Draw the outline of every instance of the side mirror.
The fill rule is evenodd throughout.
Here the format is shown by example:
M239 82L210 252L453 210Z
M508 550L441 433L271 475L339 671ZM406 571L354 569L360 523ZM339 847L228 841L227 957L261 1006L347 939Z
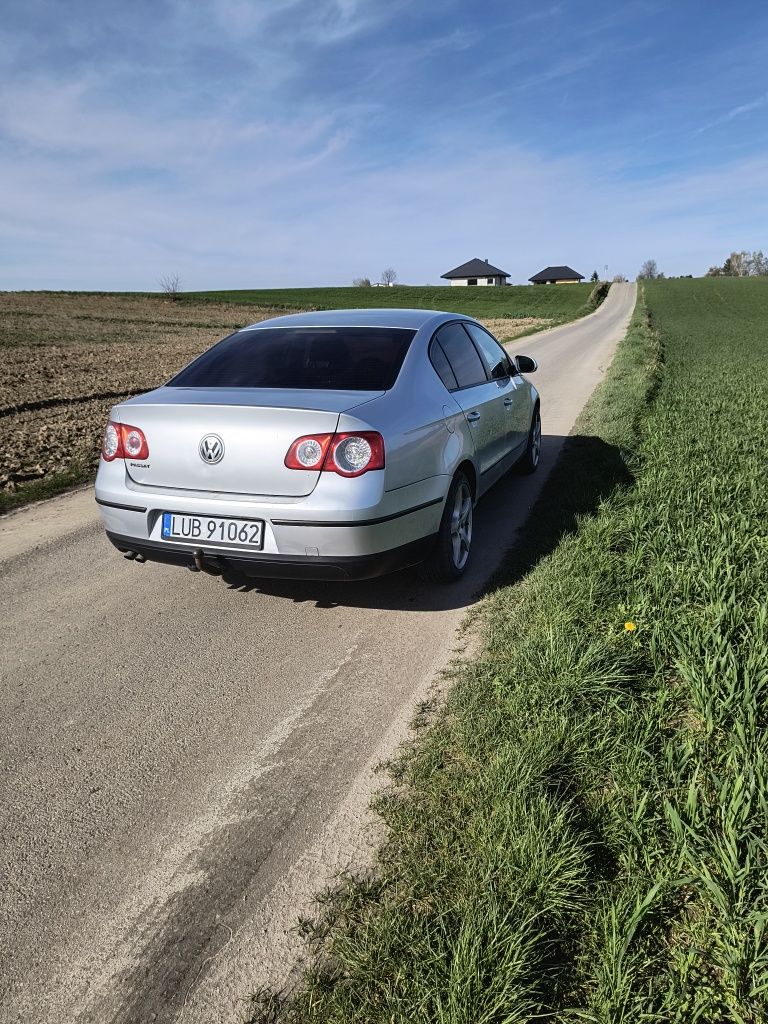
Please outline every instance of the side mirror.
M521 373L534 373L538 368L538 363L534 358L526 355L516 355L515 359L518 369Z

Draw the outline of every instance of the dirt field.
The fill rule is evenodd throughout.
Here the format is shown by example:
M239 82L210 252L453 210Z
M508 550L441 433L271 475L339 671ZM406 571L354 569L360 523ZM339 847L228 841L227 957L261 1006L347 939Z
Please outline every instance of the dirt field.
M84 479L96 469L102 433L110 406L124 397L155 388L202 351L235 328L285 312L245 305L177 302L151 297L28 292L24 293L0 293L0 490L16 504L29 485L62 473L73 473ZM548 324L546 320L530 318L487 321L487 326L503 340Z
M514 319L500 318L484 318L480 320L497 339L503 342L511 340L524 333L547 328L553 324L553 320L548 318L532 317Z
M184 305L157 298L41 293L7 293L0 296L0 489L12 493L48 476L78 468L86 472L96 467L100 442L109 407L119 399L158 386L192 358L237 327L274 315L272 310L209 304Z

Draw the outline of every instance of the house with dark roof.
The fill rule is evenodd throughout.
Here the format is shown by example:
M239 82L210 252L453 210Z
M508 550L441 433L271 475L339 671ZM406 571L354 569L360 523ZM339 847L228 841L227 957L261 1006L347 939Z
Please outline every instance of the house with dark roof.
M475 258L442 275L441 278L449 280L452 286L498 286L506 284L506 280L510 275L502 270L490 264L488 260Z
M550 266L541 271L528 280L535 285L542 284L563 284L578 283L584 279L584 275L578 273L568 266Z

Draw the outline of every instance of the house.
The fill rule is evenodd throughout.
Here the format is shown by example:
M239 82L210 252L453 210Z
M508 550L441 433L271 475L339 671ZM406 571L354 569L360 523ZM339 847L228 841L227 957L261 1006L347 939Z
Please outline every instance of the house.
M567 266L550 266L541 271L528 280L535 285L544 284L565 284L578 283L584 279L584 275L579 274L571 268Z
M506 280L510 275L491 264L486 260L475 258L466 263L442 275L441 278L449 280L452 286L500 286L506 284Z

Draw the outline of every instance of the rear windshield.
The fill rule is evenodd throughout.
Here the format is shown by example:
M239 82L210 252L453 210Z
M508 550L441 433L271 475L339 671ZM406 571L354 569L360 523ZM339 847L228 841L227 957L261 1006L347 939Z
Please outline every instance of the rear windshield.
M268 328L240 331L226 338L186 367L169 382L170 387L310 389L345 390L387 390L394 384L415 331L400 328L356 327L322 328Z

